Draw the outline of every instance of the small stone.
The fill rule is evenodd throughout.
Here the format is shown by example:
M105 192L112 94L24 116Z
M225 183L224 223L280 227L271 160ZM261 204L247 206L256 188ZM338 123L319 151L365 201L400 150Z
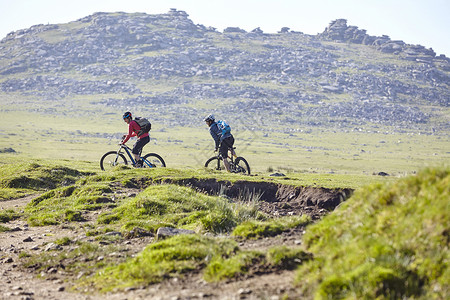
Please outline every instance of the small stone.
M268 176L278 177L282 177L287 176L285 174L278 172L271 174Z
M1 262L4 263L12 263L13 261L14 260L10 257L6 258Z
M107 236L121 236L122 234L121 232L113 231L109 232L108 232L103 235Z
M238 294L241 295L247 295L252 293L252 291L250 289L246 288L241 288L238 290Z
M60 250L63 248L61 246L54 243L49 243L46 247L44 251Z

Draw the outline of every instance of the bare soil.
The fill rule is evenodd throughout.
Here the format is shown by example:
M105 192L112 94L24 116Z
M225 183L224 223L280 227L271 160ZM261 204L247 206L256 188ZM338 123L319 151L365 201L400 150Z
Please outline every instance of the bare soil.
M101 294L91 290L77 291L72 289L73 284L81 274L75 275L64 272L62 268L46 270L43 274L37 274L33 268L26 268L21 265L19 254L23 252L36 254L45 251L48 244L59 238L68 237L74 240L93 241L85 233L82 228L68 224L55 226L31 227L22 220L16 220L2 225L9 227L12 231L0 233L0 276L1 280L0 299L151 299L286 299L306 298L298 292L293 282L296 271L277 271L262 273L252 272L241 278L218 283L206 283L199 274L191 274L182 278L172 278L161 283L145 287ZM260 196L260 210L275 216L308 214L316 221L350 196L352 190L334 190L318 188L304 188L270 184L246 183L230 184L224 193L234 198L244 190L258 192ZM304 228L296 228L275 237L253 240L240 241L239 246L243 249L263 250L276 245L292 246L301 244ZM137 254L153 241L153 237L148 236L123 240L120 242L128 255ZM224 182L202 181L191 179L177 184L188 185L208 193L215 193ZM0 210L12 208L18 212L37 195L31 195L23 198L0 202ZM87 222L94 225L100 212L89 213ZM122 193L137 193L144 187L137 187L133 189L123 189Z

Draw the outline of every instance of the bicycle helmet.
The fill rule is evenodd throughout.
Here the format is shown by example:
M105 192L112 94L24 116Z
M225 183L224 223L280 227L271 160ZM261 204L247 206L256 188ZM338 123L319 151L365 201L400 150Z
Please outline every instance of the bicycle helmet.
M123 115L123 119L125 119L129 117L132 118L132 116L131 112L125 112Z
M205 122L208 121L213 121L214 123L215 119L215 118L213 114L211 114L207 116L204 120Z

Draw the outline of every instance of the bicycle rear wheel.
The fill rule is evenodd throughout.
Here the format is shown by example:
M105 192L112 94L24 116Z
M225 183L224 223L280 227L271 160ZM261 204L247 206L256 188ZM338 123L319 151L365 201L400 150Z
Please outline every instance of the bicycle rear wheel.
M103 156L100 161L100 166L102 171L108 171L120 165L127 165L127 161L124 155L120 153L117 153L117 151L110 151L103 155Z
M217 157L212 157L208 159L205 164L205 168L216 170L221 170L221 163L220 165L221 160Z
M235 170L233 170L237 173L240 173L250 175L250 167L247 161L242 157L237 157L234 163L235 167Z
M166 167L166 165L162 157L155 153L148 153L150 154L146 154L143 158L144 162L142 167L145 168L164 167Z

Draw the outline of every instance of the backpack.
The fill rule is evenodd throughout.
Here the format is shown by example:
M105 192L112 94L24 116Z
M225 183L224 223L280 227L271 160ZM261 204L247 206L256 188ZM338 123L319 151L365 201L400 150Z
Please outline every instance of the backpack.
M137 133L137 135L138 137L144 134L149 132L151 129L151 123L146 118L136 117L135 120L140 127L140 129Z
M228 133L231 133L231 128L229 124L226 121L220 120L218 121L217 122L218 127L222 132L222 136L223 136Z

